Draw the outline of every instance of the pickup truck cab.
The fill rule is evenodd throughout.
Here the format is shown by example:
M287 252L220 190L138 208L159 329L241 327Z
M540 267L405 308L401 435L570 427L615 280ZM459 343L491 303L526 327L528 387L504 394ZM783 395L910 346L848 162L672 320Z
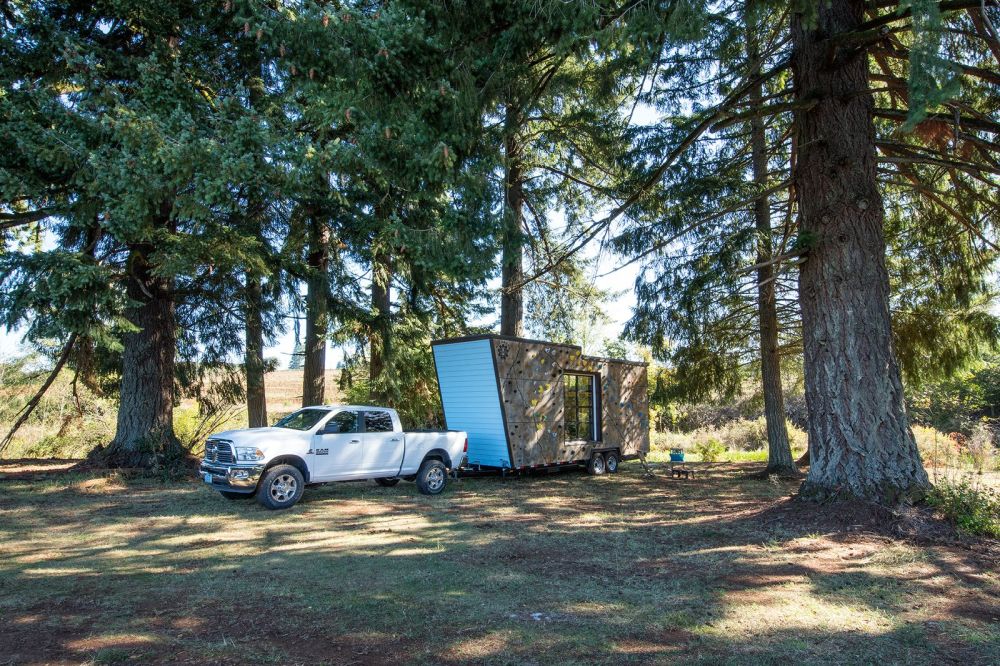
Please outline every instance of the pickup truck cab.
M203 481L229 499L255 496L259 503L272 510L292 507L301 497L305 486L330 482L371 479L384 486L394 486L402 479L416 482L421 493L433 495L443 492L449 472L461 466L467 449L467 434L460 431L403 432L397 412L388 408L352 405L305 407L281 419L271 427L227 431L212 435L207 439L200 471Z

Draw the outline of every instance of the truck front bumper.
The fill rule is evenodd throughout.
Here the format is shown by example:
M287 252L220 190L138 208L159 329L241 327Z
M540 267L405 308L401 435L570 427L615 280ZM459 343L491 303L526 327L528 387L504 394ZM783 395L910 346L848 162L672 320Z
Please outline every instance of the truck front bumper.
M226 465L215 463L202 462L199 469L203 481L215 490L223 491L249 493L254 492L264 468L263 465Z

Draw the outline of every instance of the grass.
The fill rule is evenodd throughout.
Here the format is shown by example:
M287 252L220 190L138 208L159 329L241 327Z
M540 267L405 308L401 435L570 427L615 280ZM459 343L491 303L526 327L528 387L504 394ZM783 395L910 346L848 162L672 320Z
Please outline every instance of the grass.
M53 384L31 417L18 431L3 455L7 458L83 457L97 445L108 443L114 436L117 408L112 400L94 394L81 384L77 387L80 401L78 406L72 390L73 372L64 370ZM197 454L209 432L247 427L247 414L242 405L235 405L209 418L207 425L195 399L186 399L174 408L174 428L179 438ZM269 423L301 407L303 370L278 370L265 374L265 388ZM0 360L0 438L6 434L23 407L47 375L42 371L29 378L19 374L16 382L3 375L5 367ZM337 384L339 371L327 370L325 378L326 403L335 403L342 399Z
M196 483L169 483L111 475L48 474L38 464L0 481L0 654L12 662L55 663L217 662L222 663L425 663L549 664L686 662L711 664L828 663L987 664L1000 660L1000 579L993 555L954 546L912 542L845 525L832 529L827 510L787 502L793 483L737 479L754 465L706 465L706 476L693 482L644 477L636 463L626 463L619 474L595 478L574 472L516 479L462 479L440 497L419 496L411 483L387 490L368 483L337 484L308 490L301 504L287 512L267 512L252 502L226 500Z

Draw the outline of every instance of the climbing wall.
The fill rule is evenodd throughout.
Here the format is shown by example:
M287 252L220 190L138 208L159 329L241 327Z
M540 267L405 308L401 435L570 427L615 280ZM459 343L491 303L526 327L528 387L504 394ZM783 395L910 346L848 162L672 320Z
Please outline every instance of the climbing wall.
M498 373L501 401L512 451L512 464L515 468L575 461L588 459L595 447L620 447L624 455L648 450L648 406L646 400L646 365L593 358L583 355L579 347L538 342L495 338L491 340ZM600 442L567 441L563 421L564 392L563 377L564 372L593 374L600 389L602 438Z

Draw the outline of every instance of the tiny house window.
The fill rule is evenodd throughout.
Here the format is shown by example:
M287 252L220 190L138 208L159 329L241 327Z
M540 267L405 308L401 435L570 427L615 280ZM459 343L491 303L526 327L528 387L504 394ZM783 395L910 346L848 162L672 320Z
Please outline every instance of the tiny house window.
M564 385L564 423L566 439L570 441L579 440L596 440L595 421L595 411L596 399L593 375L571 374L566 373L563 377Z

